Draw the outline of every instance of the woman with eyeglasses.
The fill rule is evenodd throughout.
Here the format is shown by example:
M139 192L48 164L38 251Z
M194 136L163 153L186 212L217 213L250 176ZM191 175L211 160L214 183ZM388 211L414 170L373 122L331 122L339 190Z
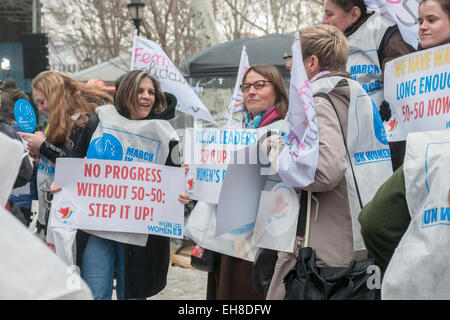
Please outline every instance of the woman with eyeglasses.
M371 97L379 109L380 115L383 121L387 121L391 116L389 105L384 102L383 85L383 71L386 62L415 51L416 50L404 41L395 22L388 17L377 12L369 12L364 0L324 0L324 9L323 24L333 25L342 31L348 39L349 45L349 55L347 65L347 70L355 80L359 82ZM405 148L405 141L390 143L392 162L394 171L403 163Z
M275 127L284 119L288 110L288 97L283 80L280 73L277 68L271 65L254 65L248 69L244 75L242 85L240 86L244 97L245 112L242 119L241 128L255 129L268 126ZM252 283L252 262L223 254L220 254L218 266L214 272L209 275L208 280L207 299L229 300L257 300L265 298L255 290ZM244 237L249 231L244 228L230 231L235 236Z

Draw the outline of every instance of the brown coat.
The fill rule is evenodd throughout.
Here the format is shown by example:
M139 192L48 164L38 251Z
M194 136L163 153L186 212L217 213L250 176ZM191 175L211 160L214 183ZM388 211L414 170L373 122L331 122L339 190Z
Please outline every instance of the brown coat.
M312 200L309 246L315 249L318 266L347 266L352 259L358 260L366 257L366 251L353 251L353 243L352 224L345 173L348 166L347 154L341 132L339 121L333 108L327 100L321 97L314 97L319 133L319 158L314 182L303 190L313 192L318 202ZM274 272L266 299L283 299L285 294L283 278L295 264L298 249L303 245L303 237L297 237L294 253L279 252ZM336 107L344 132L347 133L348 109L350 98L350 90L347 82L340 82L329 94Z

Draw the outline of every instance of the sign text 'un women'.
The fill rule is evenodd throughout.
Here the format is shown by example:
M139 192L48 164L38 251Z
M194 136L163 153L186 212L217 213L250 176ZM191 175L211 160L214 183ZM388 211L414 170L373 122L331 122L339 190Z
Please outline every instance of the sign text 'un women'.
M389 141L405 140L408 133L435 130L440 130L450 128L450 44L440 46L400 57L386 64L385 75L385 99L389 102L392 113L391 119L386 124L386 131Z
M152 234L183 239L184 213L184 205L178 201L178 195L184 192L184 171L180 168L138 162L116 161L89 159L57 158L55 182L63 190L55 194L51 209L53 227L67 227L90 230Z

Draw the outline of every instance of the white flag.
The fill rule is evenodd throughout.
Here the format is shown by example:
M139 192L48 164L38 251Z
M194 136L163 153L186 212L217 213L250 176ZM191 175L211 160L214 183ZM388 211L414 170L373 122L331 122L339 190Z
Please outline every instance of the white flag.
M245 45L242 50L237 78L232 97L229 105L227 109L227 115L225 120L224 127L233 127L234 124L238 123L242 123L242 118L245 111L244 101L243 96L240 86L242 83L244 74L250 67L247 53Z
M208 110L186 81L177 68L162 49L154 42L141 37L135 36L134 39L131 64L131 70L146 70L159 81L163 90L176 96L178 103L177 109L182 112L192 115L196 119L201 119L215 124L216 122Z
M378 10L387 14L395 21L398 26L403 38L405 42L409 44L414 48L418 48L418 36L419 24L418 22L419 0L397 0L393 1L379 0L364 0L369 9Z
M299 33L296 33L296 39L293 48L293 61L291 73L290 89L289 108L286 119L291 125L292 129L285 138L286 145L281 154L278 161L279 174L285 184L294 187L305 187L311 184L314 180L316 170L318 161L319 149L319 136L317 122L312 91L307 77L303 62Z

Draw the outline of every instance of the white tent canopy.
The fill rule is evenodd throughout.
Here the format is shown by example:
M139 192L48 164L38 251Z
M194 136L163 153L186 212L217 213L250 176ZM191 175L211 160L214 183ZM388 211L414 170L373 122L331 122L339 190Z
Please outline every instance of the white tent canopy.
M76 80L86 82L91 79L96 78L108 83L112 83L119 77L130 70L131 53L123 53L117 57L112 59L75 73L69 75Z

